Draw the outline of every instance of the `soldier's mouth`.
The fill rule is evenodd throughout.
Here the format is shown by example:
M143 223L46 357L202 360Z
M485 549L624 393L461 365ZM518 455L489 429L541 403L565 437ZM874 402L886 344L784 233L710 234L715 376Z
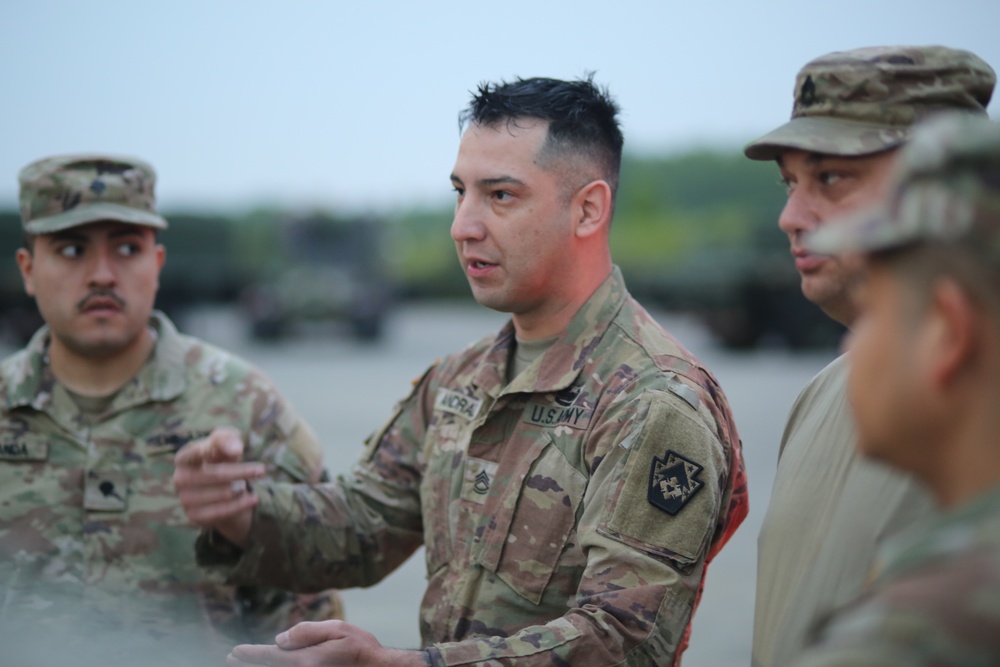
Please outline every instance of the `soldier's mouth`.
M90 294L79 302L77 306L78 310L82 312L88 312L110 310L118 311L123 309L125 305L124 300L116 294L110 293L102 293L98 294Z

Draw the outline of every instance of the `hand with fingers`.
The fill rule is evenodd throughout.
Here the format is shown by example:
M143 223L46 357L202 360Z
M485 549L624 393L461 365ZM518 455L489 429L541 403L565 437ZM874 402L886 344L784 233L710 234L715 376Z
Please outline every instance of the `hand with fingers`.
M424 652L415 650L404 650L388 648L381 645L374 635L358 627L339 620L299 623L276 637L277 645L240 645L235 647L227 658L227 664L233 667L252 665L271 667L322 667L340 666L363 667L423 667L430 664Z
M202 528L215 530L236 546L245 547L258 497L250 488L248 482L265 476L264 463L242 461L243 443L238 432L231 428L217 428L206 438L188 443L176 453L173 480L176 492L189 520Z

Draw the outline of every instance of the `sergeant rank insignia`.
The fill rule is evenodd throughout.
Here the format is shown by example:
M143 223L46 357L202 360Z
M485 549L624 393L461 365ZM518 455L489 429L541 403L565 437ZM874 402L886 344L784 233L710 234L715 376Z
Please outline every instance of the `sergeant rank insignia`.
M664 458L654 457L652 462L648 497L649 503L671 515L676 515L705 484L696 478L704 468L668 449Z

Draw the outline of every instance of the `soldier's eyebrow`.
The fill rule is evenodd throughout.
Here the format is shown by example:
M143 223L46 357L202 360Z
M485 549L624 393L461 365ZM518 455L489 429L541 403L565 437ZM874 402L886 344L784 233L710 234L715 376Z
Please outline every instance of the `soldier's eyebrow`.
M118 238L130 236L143 236L143 230L136 226L129 225L109 231L108 238Z
M525 185L523 181L512 176L502 176L498 177L481 179L477 182L480 186L489 187L500 185L513 185L522 187Z
M48 243L50 245L61 242L70 241L82 242L87 240L87 235L80 232L74 229L67 229L43 235Z
M516 177L503 175L496 177L478 179L474 182L476 186L482 188L487 188L499 186L507 186L526 187L525 183ZM456 175L452 173L451 180L453 184L464 187L465 183Z

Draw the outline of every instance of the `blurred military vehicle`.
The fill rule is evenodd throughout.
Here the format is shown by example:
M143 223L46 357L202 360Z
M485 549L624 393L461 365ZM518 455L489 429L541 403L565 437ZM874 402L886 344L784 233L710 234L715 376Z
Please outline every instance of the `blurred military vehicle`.
M448 229L453 212L443 205L388 214L385 219L339 218L326 213L291 216L281 211L261 209L233 217L164 213L171 226L160 234L168 252L156 304L185 328L185 315L193 305L238 302L252 337L274 340L317 323L343 324L360 340L378 340L396 294L409 299L452 298L472 302ZM625 155L611 236L612 252L633 293L650 306L693 314L727 348L746 349L759 345L785 345L795 349L834 346L844 330L803 298L787 240L776 224L786 198L775 165L748 161L737 148L729 151L701 150L670 156ZM18 214L12 209L0 221L0 240L8 258L0 261L0 337L21 342L41 323L33 303L24 293L13 254L22 241ZM389 267L382 257L389 251L393 259Z
M166 248L166 260L160 276L160 283L155 306L169 315L181 329L185 329L185 321L193 308L209 304L233 303L241 290L254 275L254 268L242 259L237 240L238 225L229 217L184 213L164 214L168 221L169 227L157 236Z
M12 346L19 346L24 344L43 322L32 299L26 294L15 257L16 251L24 244L19 212L13 209L8 211L0 211L0 341Z
M844 330L803 297L786 236L777 228L777 220L786 199L775 165L751 162L738 153L702 150L667 158L625 157L612 234L613 255L622 267L632 291L650 303L669 310L693 313L724 347L746 350L762 344L783 344L795 349L835 346Z
M786 197L775 165L748 161L737 148L730 151L700 150L664 157L629 154L624 157L611 234L612 255L624 273L631 292L648 305L671 311L688 313L698 318L721 345L734 349L748 349L760 345L784 345L794 349L834 347L844 330L803 297L787 239L776 225ZM447 231L453 213L444 208L406 211L394 219L394 268L402 292L411 298L469 298L468 286Z
M233 301L249 278L249 267L241 266L234 248L234 224L229 218L184 214L167 215L169 228L159 232L159 238L167 247L167 259L161 274L155 306L164 311L182 327L191 308L205 304ZM43 323L33 299L26 294L15 258L16 250L24 245L19 213L15 210L0 211L0 299L0 340L12 346L22 346Z
M835 347L845 331L844 327L828 317L801 294L799 277L788 251L787 240L781 235L776 243L773 235L760 228L745 242L702 248L678 260L673 268L659 271L651 282L639 280L654 302L666 309L694 314L724 347L736 350L752 349L760 345L783 344L794 350Z
M383 257L383 224L375 218L336 218L323 213L309 216L287 219L278 228L270 263L240 295L240 307L249 322L252 336L264 340L274 340L294 332L311 323L346 323L355 338L365 341L376 341L383 335L385 320L393 300L391 284Z

